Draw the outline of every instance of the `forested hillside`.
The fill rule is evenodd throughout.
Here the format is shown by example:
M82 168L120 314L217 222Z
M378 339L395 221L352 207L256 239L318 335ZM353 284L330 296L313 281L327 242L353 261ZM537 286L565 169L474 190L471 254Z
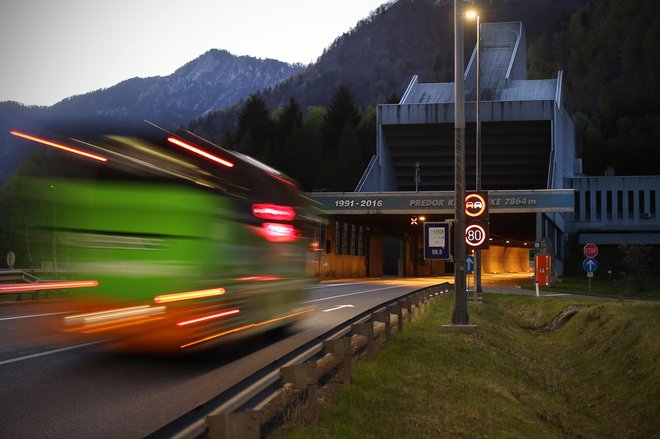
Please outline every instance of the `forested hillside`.
M540 78L549 77L559 69L564 69L566 105L576 125L585 174L602 175L609 166L618 175L660 175L660 81L657 76L660 65L660 1L604 0L591 2L555 29L549 29L529 48L530 76Z
M375 151L375 105L398 101L413 75L417 74L422 82L444 82L453 80L453 1L400 0L381 7L333 42L314 64L301 73L232 107L212 113L189 124L192 130L227 147L248 153L288 173L303 183L304 189L353 190ZM474 2L484 22L521 21L525 23L528 41L535 41L544 30L551 31L587 0L487 0ZM465 24L466 59L474 46L476 34L475 23ZM341 95L346 108L356 108L340 118L332 112L336 101ZM297 132L287 131L291 124L279 122L282 116L287 120L298 110L302 128L296 125ZM270 136L273 125L277 126L278 135ZM547 77L556 77L556 71ZM258 104L260 111L252 108Z

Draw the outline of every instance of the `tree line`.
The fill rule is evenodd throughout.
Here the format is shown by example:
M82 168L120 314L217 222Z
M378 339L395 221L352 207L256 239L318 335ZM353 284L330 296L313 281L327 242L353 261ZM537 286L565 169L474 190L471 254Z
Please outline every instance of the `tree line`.
M544 33L529 49L530 77L544 78L561 69L565 70L567 107L576 125L577 145L583 160L584 173L588 175L601 175L610 167L618 175L651 175L660 174L660 82L657 78L660 61L660 2L640 2L629 0L605 0L600 2L591 2L572 15L561 31Z
M364 110L356 104L348 87L339 85L328 106L310 106L304 113L295 97L290 97L287 103L270 110L262 93L251 94L245 101L238 115L237 128L232 132L226 133L220 142L223 147L232 149L255 158L281 171L297 180L305 191L353 191L375 151L376 141L376 110L371 106Z

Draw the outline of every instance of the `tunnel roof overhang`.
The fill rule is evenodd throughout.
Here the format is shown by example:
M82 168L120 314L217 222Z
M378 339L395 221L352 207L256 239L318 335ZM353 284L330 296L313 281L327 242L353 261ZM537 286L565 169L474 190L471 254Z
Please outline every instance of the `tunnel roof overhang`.
M329 214L344 215L389 214L453 214L455 195L453 191L430 191L408 192L396 191L398 192L316 192L307 194L322 205ZM489 207L489 212L494 214L501 213L574 212L574 189L540 189L538 190L496 190L488 191Z

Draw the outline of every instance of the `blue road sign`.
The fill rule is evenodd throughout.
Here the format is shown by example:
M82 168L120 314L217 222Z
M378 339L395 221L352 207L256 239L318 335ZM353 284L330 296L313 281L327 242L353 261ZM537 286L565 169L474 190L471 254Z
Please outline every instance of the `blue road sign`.
M585 258L583 262L583 267L586 272L591 273L596 271L598 267L598 263L596 259L594 258Z
M425 260L444 259L449 259L450 241L449 224L447 223L438 222L432 223L424 223L424 256Z
M466 259L465 264L465 268L467 273L472 273L474 270L474 256L467 256Z

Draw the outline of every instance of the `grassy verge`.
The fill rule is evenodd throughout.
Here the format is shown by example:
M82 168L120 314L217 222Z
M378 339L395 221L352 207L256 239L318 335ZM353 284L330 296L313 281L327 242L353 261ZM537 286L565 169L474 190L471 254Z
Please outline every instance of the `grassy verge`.
M660 331L660 306L654 304L583 302L586 306L562 328L544 332L543 327L575 300L486 294L481 305L470 304L470 320L479 326L475 336L444 332L441 326L449 322L453 306L451 297L444 297L434 303L429 314L417 320L394 338L393 343L377 352L374 359L360 362L354 373L354 384L341 390L334 400L321 409L318 427L287 426L274 433L275 438L369 438L494 437L590 437L637 438L659 437L660 421L657 416L660 397L660 352L657 335Z
M556 282L553 282L550 287L540 286L541 291L552 291L576 294L622 298L645 299L660 299L660 278L656 277L652 278L649 282L649 288L643 292L630 292L626 291L626 285L621 280L615 280L611 281L606 277L601 276L592 278L591 287L591 291L589 294L589 283L586 274L583 276L573 276L565 277ZM520 286L525 289L534 290L535 286L533 281L520 283Z

